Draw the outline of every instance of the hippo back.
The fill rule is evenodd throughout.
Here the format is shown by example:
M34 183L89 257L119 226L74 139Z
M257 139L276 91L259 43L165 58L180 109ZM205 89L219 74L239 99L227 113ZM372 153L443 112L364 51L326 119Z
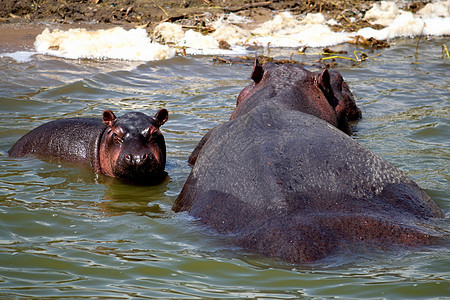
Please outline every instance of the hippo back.
M327 122L299 111L283 109L274 105L261 105L242 116L210 130L209 137L201 149L192 171L173 207L174 211L187 211L218 232L230 234L236 244L247 249L297 262L309 261L321 258L352 241L362 241L366 243L381 243L418 244L427 242L430 232L416 224L433 217L443 217L442 213L433 201L416 184L400 171L359 144L354 140Z
M9 151L9 155L15 157L21 157L30 154L57 157L69 161L91 164L94 170L98 170L98 146L101 137L106 128L101 119L89 118L70 118L66 119L61 119L46 123L34 129L19 139Z

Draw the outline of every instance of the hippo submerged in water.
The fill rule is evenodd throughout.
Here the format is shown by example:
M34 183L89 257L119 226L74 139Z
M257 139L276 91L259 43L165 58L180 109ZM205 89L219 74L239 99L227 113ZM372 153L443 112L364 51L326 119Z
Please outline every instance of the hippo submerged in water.
M42 156L55 157L68 161L90 164L94 171L109 176L136 182L150 184L157 183L165 177L166 149L164 137L159 129L168 119L168 113L166 109L161 109L152 117L139 112L129 112L117 118L111 110L104 110L103 119L89 118L72 118L57 120L39 126L19 139L9 151L9 156L20 157L30 154Z
M296 262L306 262L321 259L353 245L418 245L428 243L434 231L421 225L431 218L443 217L443 213L424 191L400 171L358 143L345 133L349 133L348 120L359 118L360 113L348 88L339 73L326 71L320 74L310 72L297 65L280 65L266 64L262 67L256 64L252 76L254 84L241 92L231 120L210 130L191 154L190 161L194 166L184 186L173 207L174 212L186 211L217 232L228 235L234 244L248 250Z
M291 65L277 66L272 63L266 63L263 68L256 60L251 77L255 84L247 87L239 94L236 107L230 119L233 119L247 113L254 108L264 104L275 103L278 107L293 110L301 111L313 115L322 119L337 127L348 134L352 133L348 121L353 121L361 118L361 111L356 105L355 101L351 92L341 76L338 72L325 70L320 74L316 74L307 70L300 66L296 65Z

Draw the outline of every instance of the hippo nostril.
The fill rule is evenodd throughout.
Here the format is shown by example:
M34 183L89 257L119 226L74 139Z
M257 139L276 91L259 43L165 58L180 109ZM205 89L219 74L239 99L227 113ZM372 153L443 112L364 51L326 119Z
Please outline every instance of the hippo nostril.
M146 162L149 158L150 156L149 154L137 155L133 155L129 154L124 156L124 159L127 164L135 166L139 166Z

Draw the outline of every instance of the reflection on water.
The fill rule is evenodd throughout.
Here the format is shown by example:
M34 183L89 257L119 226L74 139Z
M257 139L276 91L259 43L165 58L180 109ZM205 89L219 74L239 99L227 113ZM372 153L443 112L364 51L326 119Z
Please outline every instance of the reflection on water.
M158 297L162 298L231 297L297 298L303 296L357 298L446 297L449 290L449 245L440 245L433 249L413 249L409 250L349 253L310 265L297 266L231 248L227 241L204 228L186 213L174 214L170 208L190 171L186 159L206 130L228 119L240 90L250 83L251 66L214 64L211 57L179 57L166 61L147 63L115 61L66 60L37 55L27 62L19 62L7 57L0 58L0 292L5 297L23 296L44 297ZM338 69L347 80L363 112L363 118L355 127L356 139L404 171L429 193L448 216L450 209L449 182L449 90L448 61L440 59L441 44L449 42L448 37L420 42L418 64L413 56L417 42L410 40L399 40L390 48L378 51L382 56L354 67L341 63ZM44 161L31 157L21 159L9 158L6 152L20 136L42 123L54 119L77 116L99 117L106 107L120 115L128 111L137 110L153 115L162 106L169 110L169 120L161 130L165 136L168 151L167 180L155 187L132 186L114 179L97 175L89 168L55 160ZM447 219L436 224L448 232L450 225Z

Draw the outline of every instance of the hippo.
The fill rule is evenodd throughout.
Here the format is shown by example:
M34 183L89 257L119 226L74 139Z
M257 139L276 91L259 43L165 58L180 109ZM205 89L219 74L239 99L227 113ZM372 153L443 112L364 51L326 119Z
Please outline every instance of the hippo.
M276 103L281 107L288 109L297 110L313 115L322 119L337 127L348 134L353 134L348 122L358 120L361 116L361 111L356 105L353 95L345 82L339 72L333 71L326 69L319 74L311 72L300 66L295 64L287 64L278 66L270 62L261 66L256 59L251 77L255 83L243 89L239 95L237 101L236 108L232 114L230 120L247 113L255 107L265 103Z
M21 157L31 154L47 157L54 157L68 161L89 164L95 172L128 181L149 184L157 183L165 178L166 148L164 138L159 128L168 120L168 110L161 109L152 117L140 112L129 112L117 118L111 110L104 110L102 118L70 118L57 120L46 123L34 129L19 139L7 153L13 157Z
M391 246L417 246L431 243L440 236L428 223L435 218L441 218L445 215L423 190L402 172L354 140L333 116L351 119L360 117L360 111L346 102L352 99L350 91L336 71L331 77L321 72L327 90L315 89L322 79L310 80L315 75L296 65L267 66L268 74L256 78L254 86L243 90L238 97L237 106L229 121L210 130L200 142L189 158L193 168L172 208L176 212L188 212L200 222L216 232L227 237L233 245L246 250L296 263L308 263L356 249ZM285 84L283 91L260 91L257 85L267 80L266 86L272 86L276 89L281 80L275 74L290 74L288 78L294 78L306 86L299 89L308 90L308 84L314 93L312 98L299 91L298 85ZM343 108L330 110L323 100L340 91L329 105L334 108L343 104ZM255 93L261 93L260 104L256 103L257 99L250 99L251 104L244 104ZM333 83L333 78L341 81L341 90L337 81ZM285 95L284 99L277 97L281 93ZM319 104L310 104L316 98Z
M231 115L230 121L248 112L257 106L267 103L276 103L278 106L307 113L323 119L349 135L353 134L349 122L356 121L362 117L361 111L356 105L354 97L347 84L339 72L326 69L320 74L308 71L300 65L292 64L277 65L271 62L266 63L262 66L256 58L251 76L253 84L244 88L238 95L235 109ZM190 155L188 162L193 165L202 146L209 137L209 131Z

